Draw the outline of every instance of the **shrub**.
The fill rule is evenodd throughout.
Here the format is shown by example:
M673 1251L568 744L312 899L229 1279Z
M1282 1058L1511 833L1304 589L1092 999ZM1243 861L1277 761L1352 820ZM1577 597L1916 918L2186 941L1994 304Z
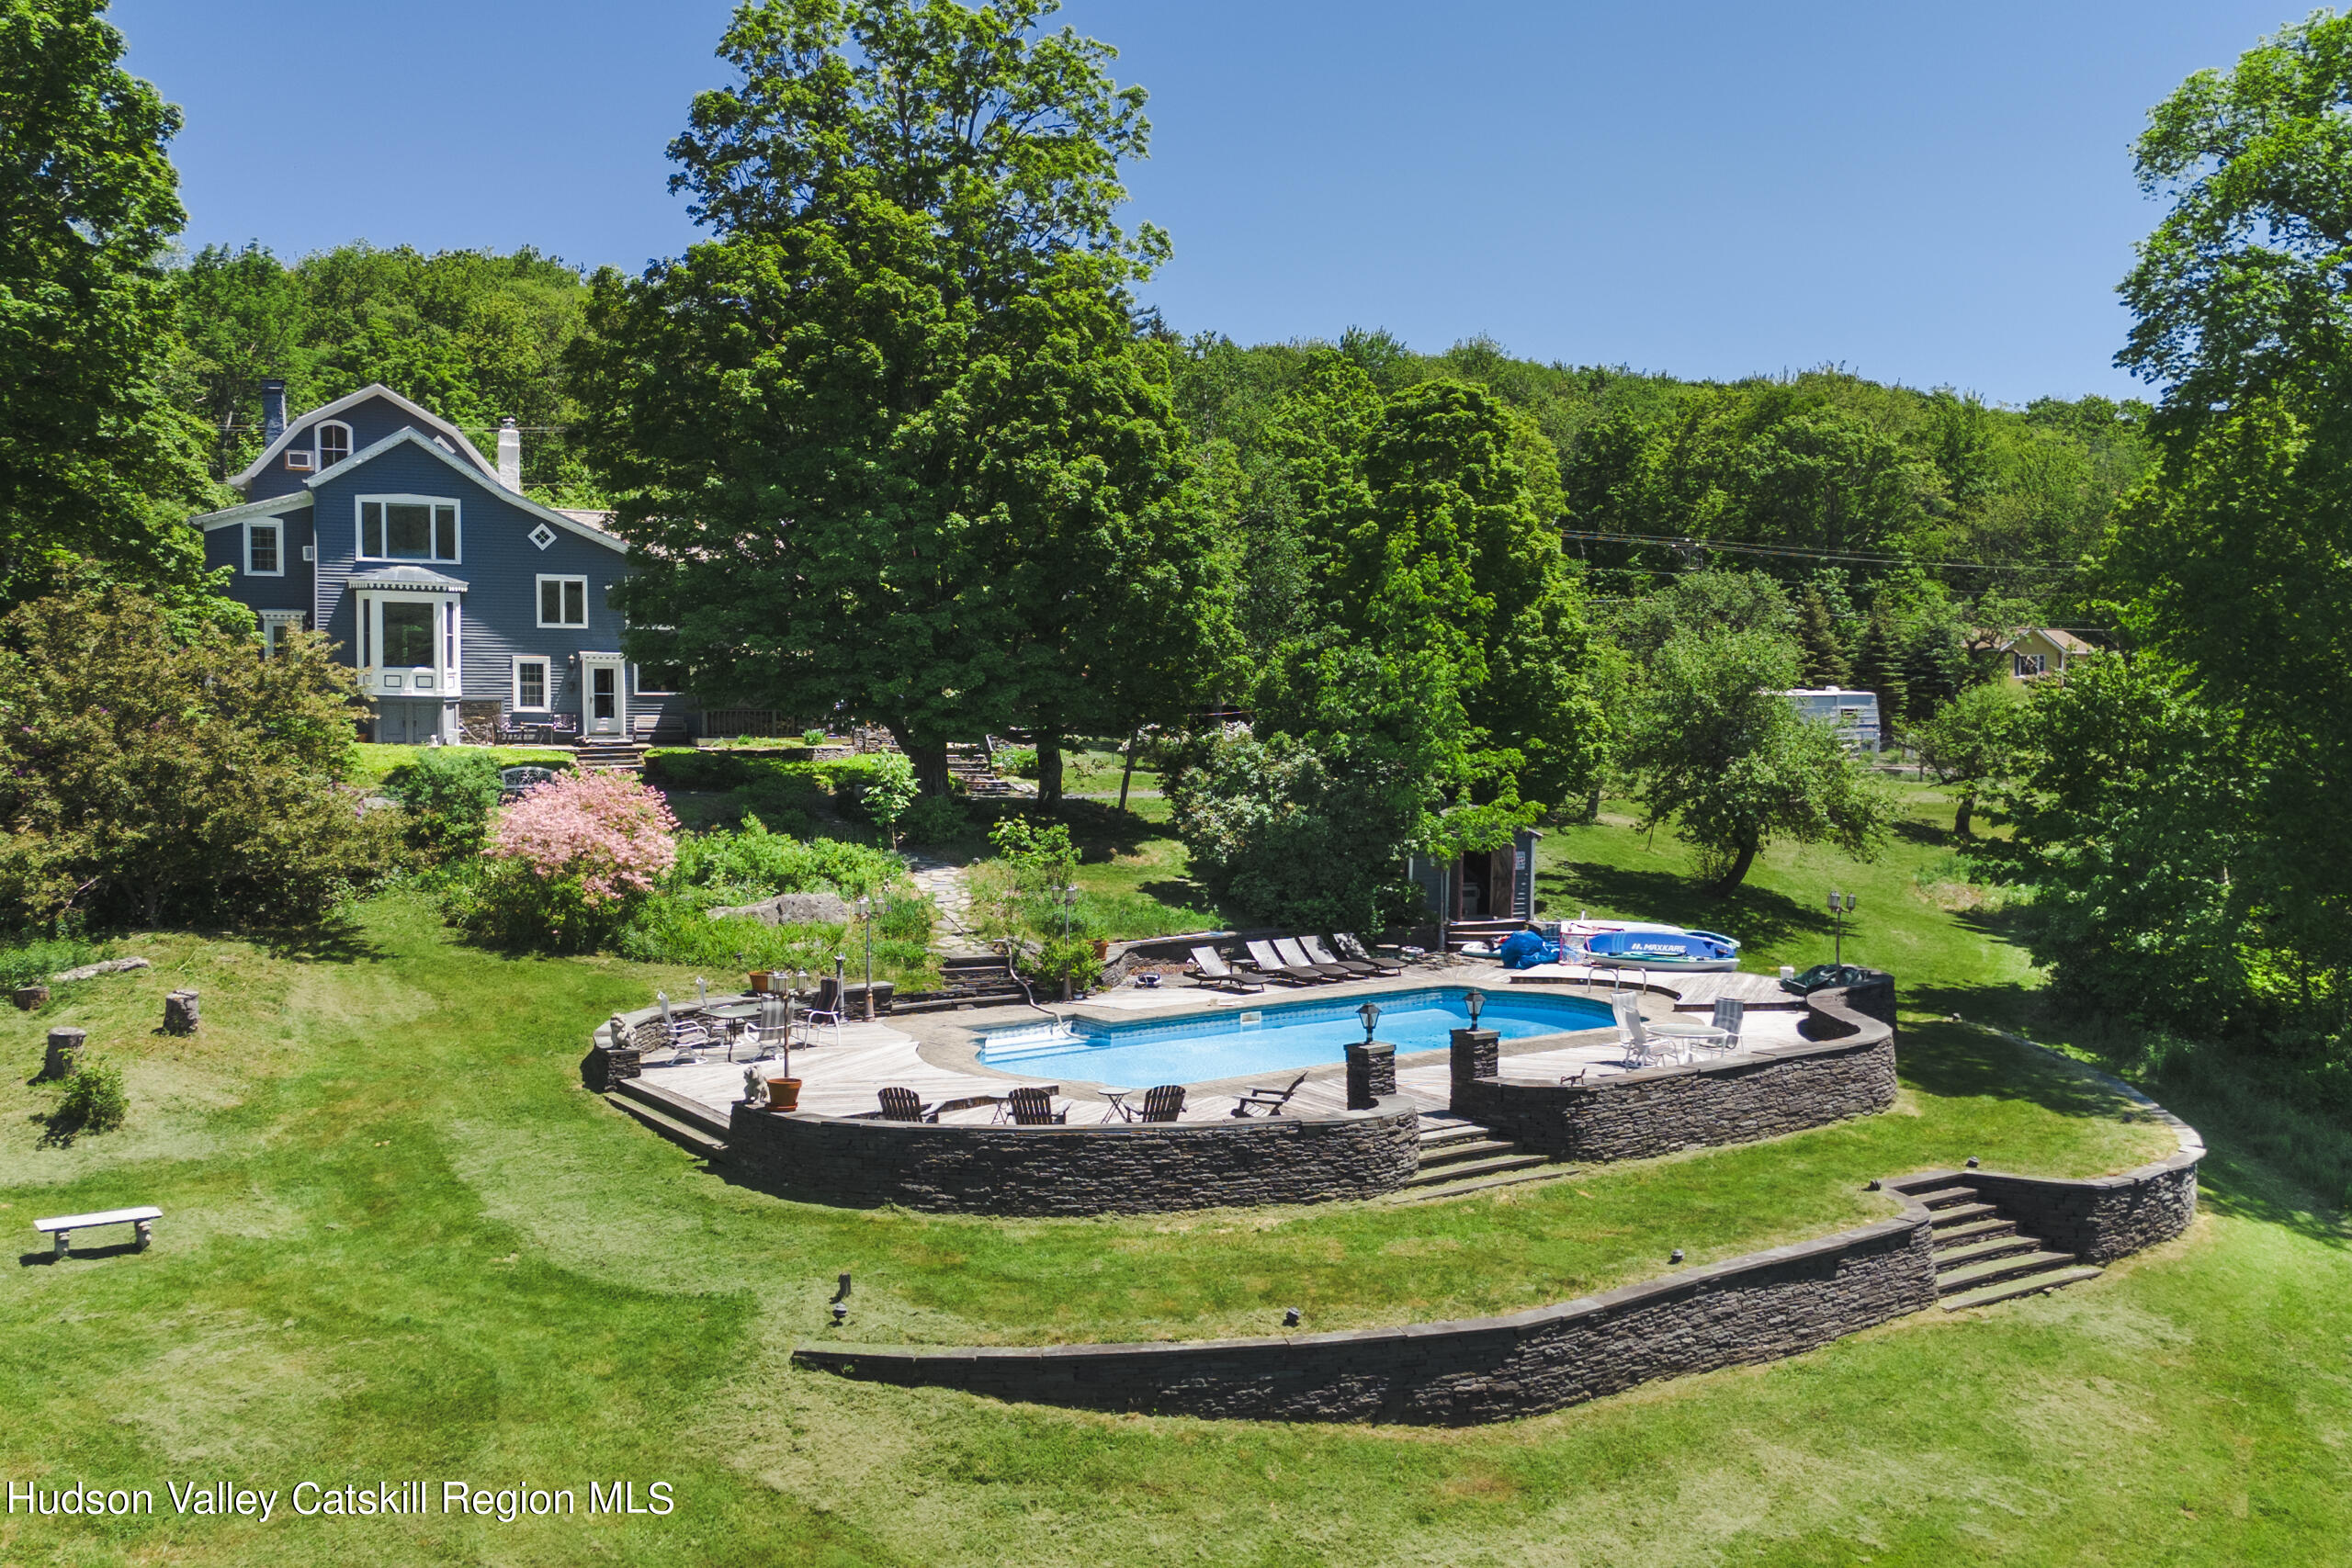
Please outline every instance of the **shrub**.
M657 788L718 792L739 788L752 783L756 773L752 760L724 751L654 750L646 759L644 776L646 783Z
M1001 748L994 753L995 766L999 772L1021 778L1033 780L1038 777L1038 753L1032 748Z
M1089 989L1100 979L1103 967L1102 960L1096 956L1092 941L1080 936L1047 938L1037 953L1024 961L1022 968L1035 980L1057 987L1067 984L1073 992Z
M478 750L446 748L424 750L414 762L394 772L386 781L387 792L405 808L407 835L411 848L430 863L480 852L486 839L490 817L501 795L500 765L494 756Z
M952 796L932 795L921 797L907 809L899 824L904 837L909 842L936 845L953 841L965 832L968 825L968 817L963 804Z
M829 739L827 731L821 728L811 728L804 731L801 738L803 744L812 749L824 745Z
M102 1134L120 1128L128 1118L128 1101L120 1071L107 1064L85 1064L66 1082L59 1103L44 1117L45 1130L40 1143L45 1146L70 1146L80 1135Z
M660 795L627 774L582 773L537 785L499 814L483 858L490 863L481 874L451 885L452 913L465 929L503 945L588 952L618 930L676 861L675 819Z
M739 831L718 830L684 835L678 840L675 865L665 880L665 890L697 908L753 902L781 893L831 891L850 899L878 893L902 868L897 858L875 848L837 840L802 840L770 831L759 818L752 817Z
M644 903L617 939L616 951L630 961L698 966L714 978L740 967L808 971L831 974L835 955L849 958L853 968L863 965L863 931L857 924L772 926L747 917L713 919L682 898L662 895ZM929 944L931 908L922 898L906 897L888 900L876 919L874 951L877 976L907 984L932 975Z
M314 919L389 869L394 824L344 784L355 763L356 672L334 662L323 636L292 633L265 660L256 642L206 625L176 626L156 602L119 587L21 604L0 626L0 918L38 923L75 909L155 924L165 919Z

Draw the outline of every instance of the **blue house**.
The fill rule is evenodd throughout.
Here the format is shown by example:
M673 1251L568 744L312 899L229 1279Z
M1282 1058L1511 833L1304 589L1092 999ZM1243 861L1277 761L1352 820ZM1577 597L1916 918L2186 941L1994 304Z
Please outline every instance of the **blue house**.
M621 652L622 618L607 593L628 572L626 544L606 528L607 513L542 507L521 494L521 434L510 418L500 431L495 466L456 427L379 383L288 421L283 381L264 382L264 452L231 482L246 501L193 520L204 530L208 565L232 568L231 595L257 611L268 645L288 628L324 631L359 674L377 740L404 743L491 741L502 724L572 724L582 737L623 742L660 723L667 729L685 721L686 699L659 670L639 671Z

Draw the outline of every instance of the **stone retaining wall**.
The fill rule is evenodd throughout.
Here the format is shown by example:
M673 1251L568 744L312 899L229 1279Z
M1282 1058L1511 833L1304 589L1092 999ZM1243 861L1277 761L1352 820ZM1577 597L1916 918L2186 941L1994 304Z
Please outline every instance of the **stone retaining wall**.
M955 1388L999 1398L1106 1410L1217 1417L1463 1425L1529 1416L1621 1392L1651 1380L1795 1355L1861 1328L1932 1305L1937 1296L1928 1211L1900 1195L1905 1214L1848 1232L1510 1316L1346 1333L1190 1343L926 1350L797 1349L795 1363L868 1381Z
M1510 1316L1344 1333L1208 1342L938 1349L801 1348L795 1364L869 1381L954 1388L999 1398L1094 1409L1218 1417L1464 1425L1540 1414L1659 1379L1790 1356L1938 1303L1930 1214L1912 1194L1965 1181L2052 1246L2101 1264L2182 1234L2194 1215L2196 1171L2204 1148L2196 1132L2119 1083L2177 1131L2176 1154L2119 1176L2069 1181L1978 1170L1924 1172L1879 1184L1903 1209L1900 1216L1832 1235Z
M1894 1028L1853 1003L1893 1013L1893 988L1890 981L1872 987L1866 999L1843 991L1816 992L1807 998L1806 1043L1760 1047L1690 1064L1647 1068L1578 1084L1528 1084L1488 1077L1455 1077L1450 1109L1555 1157L1585 1160L1623 1160L1772 1137L1889 1109L1897 1092Z
M842 1206L896 1204L924 1211L1026 1216L1077 1216L1317 1202L1376 1197L1400 1189L1419 1169L1418 1119L1410 1102L1392 1096L1368 1109L1329 1115L1267 1117L1194 1122L1031 1127L895 1122L735 1107L727 1145L732 1169L787 1197Z

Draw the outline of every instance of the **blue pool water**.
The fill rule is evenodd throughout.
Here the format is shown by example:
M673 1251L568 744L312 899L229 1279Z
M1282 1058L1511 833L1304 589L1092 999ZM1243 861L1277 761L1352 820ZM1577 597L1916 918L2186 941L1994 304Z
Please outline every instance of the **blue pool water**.
M1110 1022L1089 1020L989 1032L981 1038L980 1062L1026 1076L1136 1087L1165 1083L1188 1084L1337 1064L1344 1060L1345 1046L1364 1038L1356 998L1274 1003L1178 1019ZM1607 1003L1589 998L1514 990L1487 993L1479 1023L1507 1040L1608 1027L1613 1019ZM1443 987L1374 998L1382 1010L1375 1037L1405 1053L1446 1049L1452 1030L1469 1026L1464 987Z

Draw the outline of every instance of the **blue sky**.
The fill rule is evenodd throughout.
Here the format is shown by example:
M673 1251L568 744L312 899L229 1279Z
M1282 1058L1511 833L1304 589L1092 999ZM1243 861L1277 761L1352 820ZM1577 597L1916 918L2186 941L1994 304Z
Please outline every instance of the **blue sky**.
M2109 363L2127 324L2112 289L2160 209L2133 186L2127 150L2150 107L2196 68L2223 64L2301 8L2280 0L1980 0L1971 4L1588 4L1071 0L1063 19L1120 48L1119 76L1150 89L1155 155L1131 172L1135 213L1171 231L1177 255L1147 291L1174 327L1259 342L1383 326L1424 351L1483 333L1527 356L1722 378L1836 363L1879 379L1962 387L2000 401L2138 389ZM694 240L662 157L695 92L721 79L712 52L729 0L420 0L324 6L273 0L117 0L132 67L187 109L177 147L195 243L258 239L286 258L352 238L431 248L533 244L574 263L638 267Z

